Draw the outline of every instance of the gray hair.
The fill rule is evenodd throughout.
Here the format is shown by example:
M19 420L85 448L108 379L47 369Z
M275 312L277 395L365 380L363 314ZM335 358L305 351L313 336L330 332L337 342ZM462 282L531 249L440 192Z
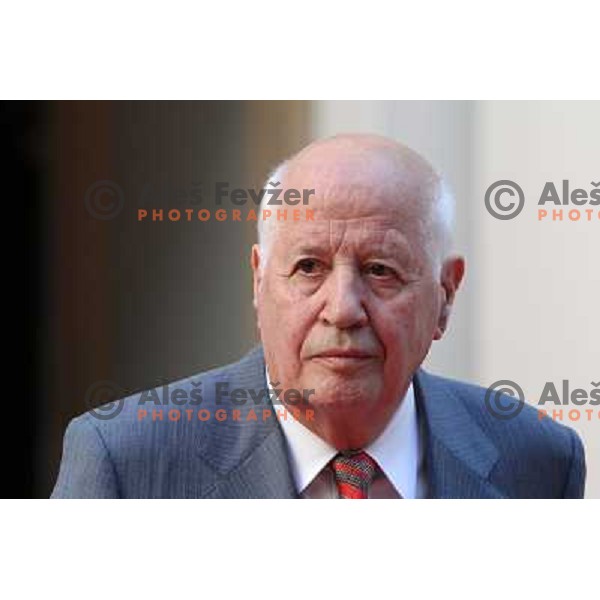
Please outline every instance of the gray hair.
M273 226L271 223L272 219L268 221L262 218L262 212L265 207L267 193L262 198L259 208L259 214L257 222L257 228L258 242L261 253L261 265L266 264L267 258L269 253L271 240L271 230ZM285 160L272 170L264 185L264 189L269 189L271 182L282 182L287 166L288 160Z

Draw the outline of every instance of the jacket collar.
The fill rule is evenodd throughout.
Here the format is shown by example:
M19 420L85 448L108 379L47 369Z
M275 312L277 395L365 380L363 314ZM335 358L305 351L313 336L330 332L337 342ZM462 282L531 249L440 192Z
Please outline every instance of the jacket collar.
M429 496L433 498L499 498L504 497L489 480L490 472L498 460L499 454L497 448L479 426L466 408L464 402L454 391L450 381L444 378L432 375L419 368L413 379L417 401L417 405L421 415L421 424L426 437Z

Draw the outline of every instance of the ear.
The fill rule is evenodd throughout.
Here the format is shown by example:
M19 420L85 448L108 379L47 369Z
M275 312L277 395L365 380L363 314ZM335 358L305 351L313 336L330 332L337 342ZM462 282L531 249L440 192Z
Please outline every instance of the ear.
M251 251L251 260L250 260L253 273L253 304L255 309L257 309L258 301L258 292L260 284L261 279L260 268L260 263L261 259L260 250L258 244L253 244Z
M433 339L438 340L442 338L447 328L455 296L463 278L465 270L465 259L461 256L456 256L446 259L442 267L440 282L444 292L445 297L441 306L437 325Z

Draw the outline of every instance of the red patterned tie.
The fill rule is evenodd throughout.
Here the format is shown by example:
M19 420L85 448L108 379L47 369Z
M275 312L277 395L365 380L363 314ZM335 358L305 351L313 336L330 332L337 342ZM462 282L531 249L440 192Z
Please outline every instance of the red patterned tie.
M339 454L332 460L332 465L340 498L345 499L367 499L369 486L377 470L377 464L365 451L359 451L354 453Z

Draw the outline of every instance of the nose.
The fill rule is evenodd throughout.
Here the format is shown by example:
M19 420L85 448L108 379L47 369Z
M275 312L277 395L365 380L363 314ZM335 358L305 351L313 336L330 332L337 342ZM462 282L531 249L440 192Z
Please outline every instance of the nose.
M364 286L359 274L350 265L344 265L333 269L329 275L328 280L322 289L325 296L324 305L319 318L324 323L342 329L348 329L362 327L368 323L368 316L365 309Z

